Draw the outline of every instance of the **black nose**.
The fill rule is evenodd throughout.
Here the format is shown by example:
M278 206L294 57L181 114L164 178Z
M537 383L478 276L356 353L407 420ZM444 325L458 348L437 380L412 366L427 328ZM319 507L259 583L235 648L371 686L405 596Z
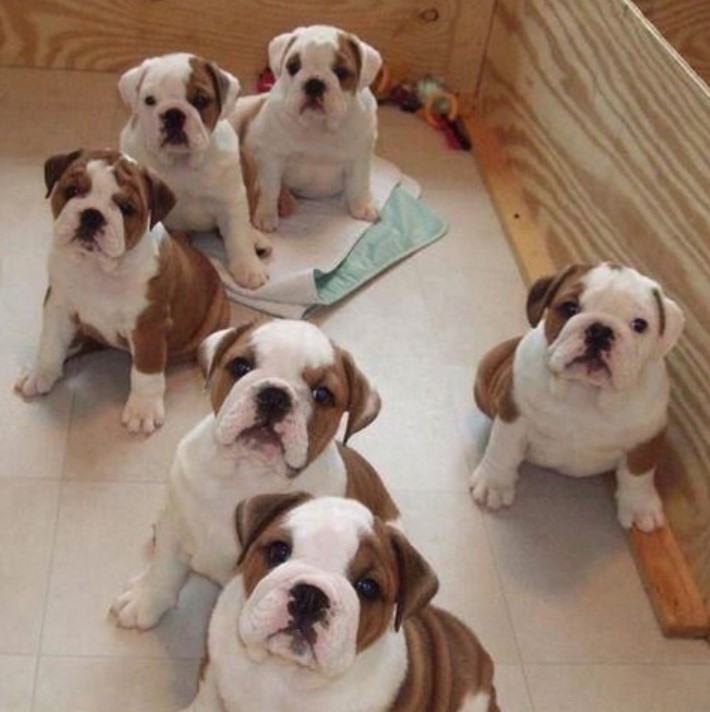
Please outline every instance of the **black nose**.
M599 322L594 322L585 329L585 342L587 346L602 350L608 349L615 338L613 330L609 327Z
M106 224L106 220L101 212L95 209L85 209L80 216L80 229L83 234L90 237L92 235Z
M325 85L322 80L314 78L309 78L304 84L303 88L305 93L309 98L316 99L321 98L325 90Z
M259 414L273 421L280 419L291 409L291 399L288 393L279 387L268 386L259 391L257 395L257 403Z
M170 130L178 130L182 128L186 118L184 113L178 109L170 109L162 114L162 118L166 128Z
M297 622L308 622L312 623L317 621L325 610L329 608L329 600L325 593L317 587L307 584L298 584L290 590L291 599L288 605L288 611Z

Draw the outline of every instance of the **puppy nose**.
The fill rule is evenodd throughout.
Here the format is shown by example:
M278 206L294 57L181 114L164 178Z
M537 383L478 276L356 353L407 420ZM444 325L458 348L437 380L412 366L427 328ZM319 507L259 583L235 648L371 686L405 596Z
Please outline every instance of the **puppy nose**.
M184 113L178 109L173 108L163 113L162 118L167 128L172 129L178 129L182 128L186 118Z
M589 346L601 349L607 349L615 338L613 330L600 322L594 322L585 329L585 343Z
M304 84L304 93L310 98L316 99L321 98L325 90L325 85L322 80L315 78L309 78Z
M92 234L104 226L106 221L102 213L95 209L85 209L80 216L80 229L85 233Z
M274 420L281 418L287 413L291 406L291 399L288 393L280 388L272 386L268 386L259 391L257 395L257 405L260 414Z
M315 621L320 615L324 611L329 607L329 600L327 596L321 589L309 584L298 584L290 590L291 599L288 605L288 612L298 621Z

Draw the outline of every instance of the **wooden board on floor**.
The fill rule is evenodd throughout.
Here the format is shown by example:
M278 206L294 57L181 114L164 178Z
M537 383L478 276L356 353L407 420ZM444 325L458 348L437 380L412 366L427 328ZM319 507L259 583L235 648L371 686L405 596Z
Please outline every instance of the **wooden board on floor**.
M670 637L707 637L710 633L710 619L701 594L674 534L668 525L647 535L634 528L628 535L630 548L660 626L664 634ZM467 121L477 163L526 283L530 284L538 277L555 272L558 268L547 248L547 242L539 225L532 215L522 187L495 132L478 117Z
M0 3L0 65L118 72L136 64L146 57L173 51L189 51L211 58L236 74L249 87L251 78L266 65L266 45L274 35L305 24L333 24L356 33L381 51L387 61L408 65L414 78L430 73L441 75L457 90L473 91L477 81L494 0L431 0L427 2L362 0L293 2L287 0L259 1L231 0L123 0L55 0L51 2L4 0Z

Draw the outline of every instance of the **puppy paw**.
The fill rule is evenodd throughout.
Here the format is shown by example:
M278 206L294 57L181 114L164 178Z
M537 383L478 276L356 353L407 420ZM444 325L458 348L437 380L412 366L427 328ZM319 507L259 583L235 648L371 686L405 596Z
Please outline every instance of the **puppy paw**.
M14 390L26 398L30 398L41 395L47 394L61 375L56 373L39 371L33 369L31 372L21 374L14 384Z
M665 519L662 502L656 491L641 496L622 493L617 493L617 513L619 522L625 529L629 529L634 525L643 532L650 532L664 525Z
M376 222L379 218L379 211L374 202L370 199L366 200L354 201L348 204L349 212L353 218L370 222Z
M257 208L253 217L253 223L254 227L263 232L272 232L277 229L279 222L278 213L269 211L263 209Z
M284 218L291 216L296 210L297 206L297 202L295 197L288 188L282 186L278 200L278 216Z
M131 434L142 433L151 434L165 422L165 415L164 404L162 396L143 395L136 393L131 393L123 411L121 421Z
M503 506L509 506L513 503L515 496L515 477L494 477L488 474L479 466L471 475L469 489L472 497L476 503L487 507L493 510L497 510Z
M177 598L172 592L156 587L148 582L145 574L141 574L132 580L121 594L117 596L112 605L110 610L114 617L118 626L124 628L136 628L142 630L147 630L155 626L163 615L177 603Z
M256 252L259 257L262 258L268 257L273 252L273 245L270 239L265 234L260 232L257 230L252 230L252 241Z
M254 255L249 257L236 260L229 264L229 269L234 278L239 285L247 289L254 290L264 285L268 280L268 273L257 257Z

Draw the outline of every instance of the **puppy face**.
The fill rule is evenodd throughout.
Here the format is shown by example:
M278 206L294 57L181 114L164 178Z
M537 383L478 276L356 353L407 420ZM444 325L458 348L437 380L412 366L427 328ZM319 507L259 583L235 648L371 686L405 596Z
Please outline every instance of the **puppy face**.
M175 203L174 195L159 178L126 156L111 150L78 151L51 157L45 162L45 181L54 219L54 241L57 246L73 251L87 259L97 259L102 265L114 262L135 245L150 227L167 215Z
M238 80L215 64L193 55L181 53L147 59L141 65L126 72L119 80L119 90L123 99L133 113L133 121L138 122L143 130L149 149L158 156L173 156L186 155L204 150L218 121L226 116L233 109L239 89Z
M359 653L370 646L392 628L398 630L403 620L426 605L437 591L438 579L425 561L398 530L385 524L357 501L338 498L311 499L304 494L258 496L239 505L236 516L237 530L243 549L239 568L247 599L238 621L239 635L251 658L257 662L273 656L321 677L333 678L347 671Z
M382 63L379 53L353 35L332 27L319 25L295 30L278 36L272 40L269 46L270 66L277 80L272 92L283 100L285 109L291 118L302 124L321 124L330 129L336 129L346 114L354 97L358 92L366 89L373 80Z
M379 396L356 366L348 353L332 344L318 328L304 321L276 320L229 329L211 335L200 348L200 361L210 382L211 400L216 417L215 438L238 458L246 454L261 459L270 469L286 477L294 477L316 457L334 437L344 412L348 412L348 423L345 438L369 424L380 410Z
M683 329L684 317L679 307L663 294L657 283L630 268L605 263L595 267L575 265L553 277L543 278L533 285L528 300L528 314L532 324L536 326L546 308L544 331L548 344L548 363L552 371L567 379L583 382L592 386L620 390L633 387L644 367L650 361L664 357L676 343Z

